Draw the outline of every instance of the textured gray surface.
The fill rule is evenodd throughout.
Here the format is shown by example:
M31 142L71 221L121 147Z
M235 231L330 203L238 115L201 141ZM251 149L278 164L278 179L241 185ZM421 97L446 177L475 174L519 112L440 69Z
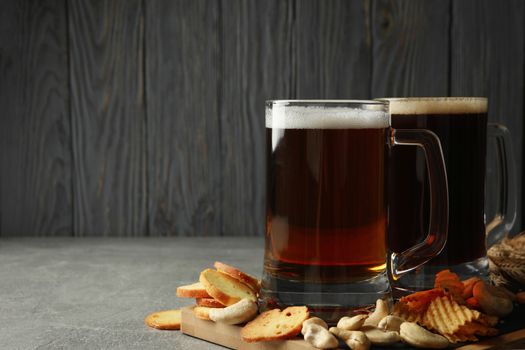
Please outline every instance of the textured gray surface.
M184 335L178 331L158 331L145 326L143 320L148 313L164 309L177 308L191 304L191 300L178 299L175 295L177 285L195 282L201 270L212 265L216 259L241 267L244 271L259 276L262 270L263 242L262 238L236 238L230 237L198 238L182 238L98 239L63 238L59 239L0 239L0 348L5 349L220 349L222 348Z

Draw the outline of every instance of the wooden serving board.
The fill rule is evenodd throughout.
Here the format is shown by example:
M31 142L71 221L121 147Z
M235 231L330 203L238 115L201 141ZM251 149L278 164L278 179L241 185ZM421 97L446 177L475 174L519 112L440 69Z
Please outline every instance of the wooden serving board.
M272 349L289 350L317 350L312 345L299 338L291 340L253 343L247 343L241 340L240 334L241 326L229 325L203 320L196 318L192 310L194 307L187 307L182 310L182 318L181 331L185 334L232 349L247 350L268 350ZM476 350L501 349L503 344L508 344L518 342L525 349L525 327L499 336L482 341L461 346L454 350ZM412 348L407 346L403 347L398 346L389 348L383 347L373 347L374 350L389 349L400 349L407 350ZM510 322L517 323L524 323L523 313L520 313L515 321L513 318ZM503 328L511 329L516 327L510 327L508 326Z

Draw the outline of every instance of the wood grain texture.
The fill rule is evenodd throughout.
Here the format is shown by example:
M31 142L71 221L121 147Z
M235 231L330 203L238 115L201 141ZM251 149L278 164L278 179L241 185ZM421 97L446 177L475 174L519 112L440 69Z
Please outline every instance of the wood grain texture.
M525 60L525 48L524 44L525 32L525 5L523 1L516 0L501 2L490 0L488 4L487 12L488 44L488 76L489 120L505 124L511 133L516 161L517 197L518 197L517 206L518 217L512 232L518 232L523 230L523 217L525 210L523 203L524 188L523 166L525 154L523 141L525 104L523 100L525 95L524 84L525 72L524 68Z
M294 28L295 76L295 85L297 98L304 99L364 99L369 98L370 90L371 63L371 39L369 23L369 14L370 6L369 1L351 1L341 0L329 1L301 0L296 3L296 19Z
M221 160L222 172L221 204L222 212L221 234L229 235L260 235L264 233L265 219L265 130L264 101L270 99L287 99L295 97L292 90L293 72L292 40L293 30L293 2L276 0L268 1L223 1L221 10L222 16L221 39L222 55L220 101Z
M524 38L525 8L523 2L515 1L502 3L491 0L482 1L456 1L452 3L451 44L451 74L450 83L452 96L487 96L489 100L489 121L503 123L511 130L517 170L517 180L518 208L518 219L514 227L514 232L521 231L523 210L522 200L523 184L523 134L524 130L523 117L524 106L523 102L524 88L523 78L524 74ZM488 210L487 217L489 222L496 207L492 202L497 200L498 196L492 188L494 179L492 168L497 164L489 162L488 184L486 197ZM494 155L494 144L489 142L488 155ZM489 156L489 160L493 160L494 156Z
M146 231L146 164L143 65L144 52L143 41L143 29L144 21L141 1L85 1L68 1L68 15L70 47L72 146L74 157L73 173L74 199L74 234L80 236L109 235L143 235Z
M68 110L67 51L67 26L64 1L3 1L0 6L0 137L0 235L70 235L72 231L70 127Z
M372 98L385 97L424 96L447 96L449 87L449 48L450 2L438 0L421 1L415 0L400 1L372 0L371 20L373 49L372 53L373 67L371 82L372 89L371 94Z
M148 194L149 234L154 235L216 235L220 233L221 211L220 193L224 186L221 181L221 151L218 95L219 91L220 58L219 43L219 2L202 0L188 0L180 1L146 1L146 15L145 36L147 49L146 66L148 157Z

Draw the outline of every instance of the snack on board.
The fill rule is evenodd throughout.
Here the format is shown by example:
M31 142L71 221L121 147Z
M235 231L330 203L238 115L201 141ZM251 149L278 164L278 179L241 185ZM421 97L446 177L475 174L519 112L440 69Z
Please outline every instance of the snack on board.
M464 286L460 279L458 275L454 273L447 269L441 271L436 274L435 281L435 288L439 288L449 295L450 295L457 301L461 303L465 303L464 302L463 296Z
M364 332L352 330L353 331L343 330L336 327L332 327L328 330L340 339L347 344L350 349L355 350L368 350L371 344L370 341L364 333Z
M376 306L374 311L368 315L368 317L364 320L364 324L362 325L369 326L377 326L381 320L385 317L389 315L389 308L387 302L379 298L376 302Z
M254 292L258 293L260 289L260 281L255 277L243 272L240 270L234 267L221 262L214 262L214 266L217 270L230 276L238 280L246 285L251 288Z
M255 302L248 299L243 299L236 303L225 308L211 308L209 311L209 316L211 320L215 322L219 322L232 325L237 324L244 323L251 320L257 315L258 309L257 305Z
M147 316L144 321L150 327L163 330L176 330L180 329L181 321L181 312L180 308L175 310L167 310L163 311L155 312Z
M311 344L313 346L318 349L332 349L337 347L339 343L337 339L333 334L328 331L327 327L323 327L323 325L311 322L305 325L303 324L301 332L304 336L304 340Z
M507 294L509 292L500 288L487 284L482 281L478 281L473 288L473 295L477 300L482 310L489 315L492 315L500 317L505 316L511 313L513 309L512 297Z
M256 302L256 296L254 291L249 287L230 276L222 273L216 270L207 269L202 271L200 275L199 280L204 286L209 295L221 303L227 306L234 304L242 299L248 299Z
M288 307L283 310L275 309L264 312L244 326L241 331L241 336L244 341L249 342L253 342L279 340L292 338L298 335L302 328L302 323L309 318L309 312L307 306L291 306L293 307Z
M432 301L425 314L421 323L430 329L438 332L447 338L450 342L454 343L460 341L477 340L476 335L481 335L496 334L497 330L491 327L492 320L476 310L472 310L463 305L459 305L456 301L449 296L436 298Z
M212 308L197 306L193 308L193 312L197 318L204 320L211 320L210 317L210 310L214 310Z
M400 327L400 335L403 341L415 347L422 348L427 348L436 349L445 348L449 346L449 342L442 336L431 332L427 330L415 323L409 322L403 322Z
M210 298L210 296L206 291L205 287L199 282L198 282L188 285L181 286L177 288L176 293L177 297L184 298Z
M224 308L225 306L218 301L212 298L196 298L196 302L197 306L200 306L212 308Z
M412 313L423 314L426 310L432 301L437 298L445 295L444 289L438 288L434 288L436 289L427 290L414 293L401 298L399 302L405 304L409 312Z

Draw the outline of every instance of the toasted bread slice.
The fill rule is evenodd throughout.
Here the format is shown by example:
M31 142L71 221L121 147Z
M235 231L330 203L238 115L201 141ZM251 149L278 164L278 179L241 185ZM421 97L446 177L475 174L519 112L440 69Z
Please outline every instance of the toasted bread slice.
M224 308L225 306L218 301L212 298L196 298L196 304L199 306L207 307L212 308Z
M251 288L257 293L259 292L260 288L260 281L255 277L243 272L236 268L232 266L225 264L221 262L215 262L214 267L219 271L226 274L236 279L245 284Z
M155 312L149 315L145 319L145 323L150 327L158 329L167 330L176 330L180 329L181 321L181 312L180 308L175 310L170 310Z
M203 320L211 320L209 314L210 308L206 307L197 306L195 307L194 307L193 311L196 317Z
M249 287L230 276L213 269L207 269L201 272L199 280L205 288L207 293L212 297L224 305L228 306L234 304L242 299L248 299L256 302L256 296L254 291Z
M210 296L206 291L205 287L199 282L198 282L191 284L178 287L176 293L177 297L184 298L210 298Z
M275 309L264 312L241 329L241 336L244 341L249 342L269 341L278 340L289 339L297 336L300 332L304 321L309 318L309 312L307 306L293 306L280 311L279 309Z

